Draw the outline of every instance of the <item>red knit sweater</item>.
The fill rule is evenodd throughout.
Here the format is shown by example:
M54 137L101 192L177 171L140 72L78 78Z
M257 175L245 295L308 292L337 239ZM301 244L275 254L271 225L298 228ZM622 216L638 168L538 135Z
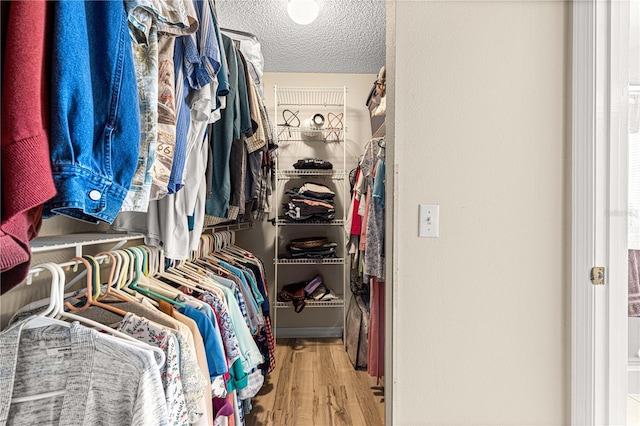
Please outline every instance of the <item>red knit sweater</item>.
M2 2L3 43L1 124L2 208L0 230L0 294L5 292L24 280L28 271L30 259L29 241L37 236L41 222L42 204L56 194L52 178L47 131L48 125L48 95L50 72L48 68L50 53L47 31L51 29L47 19L47 9L51 6L45 1L22 1Z

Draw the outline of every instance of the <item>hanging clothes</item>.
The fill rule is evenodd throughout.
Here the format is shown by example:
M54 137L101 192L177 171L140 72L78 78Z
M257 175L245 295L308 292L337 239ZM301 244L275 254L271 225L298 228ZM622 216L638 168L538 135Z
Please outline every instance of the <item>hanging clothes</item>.
M112 326L117 330L158 349L164 354L165 363L155 372L160 389L154 391L154 405L163 407L162 420L152 424L185 425L226 424L241 419L251 407L250 401L261 389L268 373L275 365L275 348L268 318L269 303L263 263L249 252L225 243L222 248L194 261L171 267L163 272L156 270L157 260L143 268L138 262L134 264L134 270L149 269L149 276L138 274L135 280L136 298L106 295L110 282L100 287L100 306L88 304L87 291L92 286L63 295L67 309L71 309L78 318ZM12 327L27 321L47 307L46 301L32 303L17 312L10 322ZM115 252L119 256L143 251L139 247ZM9 404L12 410L21 408L23 404L33 411L33 406L24 403ZM0 407L7 402L0 392ZM59 408L46 406L47 413ZM107 382L115 389L119 389L117 383ZM191 274L200 271L195 281Z
M236 113L236 104L240 105L236 100L238 88L238 66L237 55L231 40L223 35L224 51L228 67L228 92L226 96L226 108L221 111L221 118L212 125L213 131L209 128L209 142L212 148L213 156L213 168L212 183L213 193L211 198L206 200L206 214L226 220L228 212L231 186L230 182L229 165L232 144L234 139L240 139L239 121L240 117Z
M54 2L51 103L51 163L57 195L45 205L44 217L61 214L93 223L101 221L111 223L122 206L138 162L140 127L138 98L131 39L127 27L127 17L123 2L70 2ZM87 50L77 46L91 46Z
M102 424L147 426L168 425L168 417L159 369L151 353L107 337L77 323L72 323L67 327L53 325L34 329L25 329L25 320L0 332L0 360L6 374L0 375L0 424L6 425L61 424ZM61 395L24 402L12 403L12 398L42 393L43 389L49 391L64 390Z
M347 220L343 231L350 237L346 247L351 256L350 287L354 294L366 297L364 305L369 307L367 341L367 367L370 375L380 378L384 375L384 313L385 297L384 282L385 278L384 237L385 181L386 169L384 159L384 138L374 138L368 142L353 179L352 197Z
M0 294L4 293L23 281L27 274L31 257L29 242L38 235L42 219L43 204L55 195L56 191L51 170L49 144L49 79L52 53L47 40L51 40L52 27L51 20L53 4L45 1L29 1L25 2L2 2L2 51L4 56L2 63L2 135L1 139L2 155L2 216L0 228ZM20 61L8 60L19 57Z
M193 33L199 27L192 1L184 1L182 8L177 8L161 0L125 0L127 10L131 37L134 41L133 47L138 85L138 96L141 101L139 115L141 123L140 147L136 171L124 204L121 211L131 211L146 212L150 199L156 199L166 192L168 185L175 146L175 83L173 59L174 37Z

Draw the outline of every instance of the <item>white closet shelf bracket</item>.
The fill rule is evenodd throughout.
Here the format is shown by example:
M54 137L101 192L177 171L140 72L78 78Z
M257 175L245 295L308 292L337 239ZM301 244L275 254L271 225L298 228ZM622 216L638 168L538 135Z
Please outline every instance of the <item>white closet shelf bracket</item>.
M111 243L117 243L107 251L117 250L129 241L133 240L144 239L144 234L104 233L78 233L55 236L39 237L30 242L31 250L33 254L41 253L74 248L76 257L82 257L85 246L97 245ZM29 270L26 280L26 284L30 285L35 277L45 269L36 266ZM69 288L86 275L87 271L83 270L80 274L66 284L65 288ZM60 264L61 267L66 268L76 266L81 262L75 261L71 261ZM106 256L100 256L96 259L101 263L109 258Z
M39 237L33 240L30 244L32 253L38 253L61 250L71 248L76 248L76 256L82 256L82 252L78 253L77 249L81 249L85 246L95 245L115 242L124 244L126 241L145 238L143 234L125 234L89 233L80 233L76 234L70 234L55 236Z

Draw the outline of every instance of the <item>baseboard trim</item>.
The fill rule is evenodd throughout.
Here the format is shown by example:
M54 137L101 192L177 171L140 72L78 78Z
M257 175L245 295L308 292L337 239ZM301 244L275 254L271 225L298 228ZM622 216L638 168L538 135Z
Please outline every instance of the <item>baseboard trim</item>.
M329 338L342 337L343 333L343 328L341 327L288 327L284 328L276 328L276 338Z

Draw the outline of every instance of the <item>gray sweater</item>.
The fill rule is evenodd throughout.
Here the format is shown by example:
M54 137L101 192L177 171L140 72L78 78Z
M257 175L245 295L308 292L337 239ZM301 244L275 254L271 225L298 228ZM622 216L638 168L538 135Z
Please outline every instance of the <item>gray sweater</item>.
M69 328L57 325L23 330L24 322L18 322L0 334L0 425L61 425L112 426L116 425L155 426L167 424L167 413L163 389L157 364L150 352L132 347L74 322ZM33 395L65 389L65 395L11 404L11 398Z

